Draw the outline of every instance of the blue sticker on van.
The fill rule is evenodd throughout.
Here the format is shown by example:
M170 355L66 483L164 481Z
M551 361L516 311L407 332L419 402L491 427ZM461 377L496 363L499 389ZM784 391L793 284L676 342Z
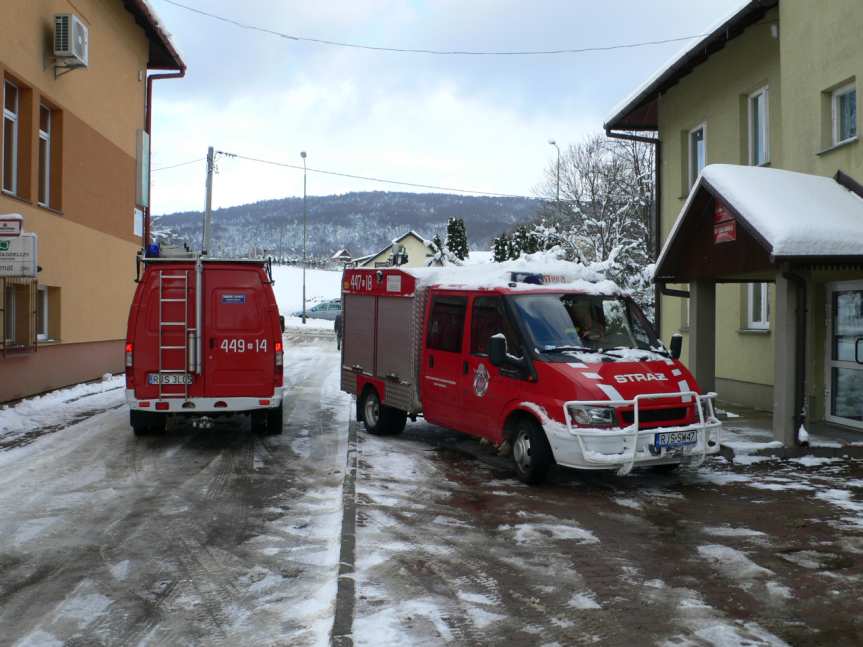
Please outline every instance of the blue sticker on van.
M225 294L221 296L222 303L233 304L245 304L246 300L246 295L240 294Z

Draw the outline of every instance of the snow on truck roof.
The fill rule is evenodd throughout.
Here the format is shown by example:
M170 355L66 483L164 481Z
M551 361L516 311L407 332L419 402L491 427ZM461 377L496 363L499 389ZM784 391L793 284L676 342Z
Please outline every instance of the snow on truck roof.
M561 260L552 252L528 255L518 260L469 266L448 266L399 269L415 278L418 285L458 289L504 289L512 291L535 291L539 288L555 288L591 294L623 295L627 293L616 284L606 278L605 273L609 267L608 263L583 264Z
M766 242L773 257L863 256L863 199L833 178L770 168L722 164L705 166L665 243L656 266L662 266L694 198L701 188L705 188L725 202Z

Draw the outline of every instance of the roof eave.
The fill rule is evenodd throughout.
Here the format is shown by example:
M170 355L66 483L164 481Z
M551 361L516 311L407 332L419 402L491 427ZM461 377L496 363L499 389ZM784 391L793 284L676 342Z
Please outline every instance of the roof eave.
M187 66L172 42L170 37L162 28L160 22L147 3L142 0L122 0L124 6L134 17L136 22L146 33L149 43L148 69L185 71Z

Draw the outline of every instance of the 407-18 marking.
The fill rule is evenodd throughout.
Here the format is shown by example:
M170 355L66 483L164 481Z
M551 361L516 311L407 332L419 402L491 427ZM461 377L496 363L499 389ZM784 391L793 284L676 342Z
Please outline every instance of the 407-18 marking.
M267 352L268 347L268 343L266 339L247 340L235 338L231 339L225 338L220 342L220 348L223 352L230 353L259 352Z

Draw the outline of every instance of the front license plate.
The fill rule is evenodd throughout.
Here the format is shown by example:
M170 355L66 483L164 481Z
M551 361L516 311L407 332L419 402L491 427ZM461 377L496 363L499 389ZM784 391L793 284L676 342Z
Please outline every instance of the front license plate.
M148 376L148 384L155 385L159 384L166 385L188 385L192 384L192 377L190 374L170 373L150 373Z
M656 433L654 445L657 448L671 448L697 444L697 431L672 432Z

